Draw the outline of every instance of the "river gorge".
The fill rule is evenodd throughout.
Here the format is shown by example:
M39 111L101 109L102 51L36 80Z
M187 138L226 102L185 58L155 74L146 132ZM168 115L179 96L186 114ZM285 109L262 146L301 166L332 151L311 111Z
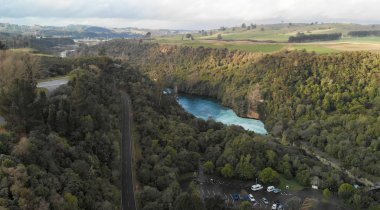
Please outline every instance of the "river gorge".
M218 122L221 122L227 125L237 125L242 127L247 130L252 131L256 133L265 135L267 132L263 122L259 120L239 117L232 109L225 107L219 103L215 100L209 98L191 95L181 94L178 97L178 102L185 110L193 115L198 118L204 119L205 120L212 119Z

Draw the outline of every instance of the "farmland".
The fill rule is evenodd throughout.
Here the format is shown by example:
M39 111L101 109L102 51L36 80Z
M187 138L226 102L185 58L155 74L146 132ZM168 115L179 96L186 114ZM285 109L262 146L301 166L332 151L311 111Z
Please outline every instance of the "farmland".
M225 28L221 29L205 31L206 33L201 33L197 32L192 33L193 40L184 38L183 34L168 36L160 36L154 37L154 40L162 44L167 44L182 45L196 47L226 48L230 50L240 50L248 52L263 53L271 53L283 50L305 50L309 52L315 52L319 54L333 53L343 51L363 51L380 52L380 37L371 36L369 37L351 37L347 35L349 31L366 30L378 30L380 26L376 25L340 24L291 24L256 25L253 30L249 25L246 28L238 27ZM297 35L299 32L307 35L316 34L342 33L342 39L331 41L323 41L308 43L287 43L289 37Z

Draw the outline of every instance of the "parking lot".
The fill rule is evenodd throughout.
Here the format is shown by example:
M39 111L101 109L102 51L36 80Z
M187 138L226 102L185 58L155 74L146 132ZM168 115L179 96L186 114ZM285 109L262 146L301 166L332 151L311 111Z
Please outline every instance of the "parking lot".
M252 209L271 209L273 203L277 202L283 205L284 209L288 209L287 201L296 197L302 202L311 199L317 201L318 209L331 210L348 210L336 196L330 198L329 202L322 202L324 198L321 190L317 190L310 188L305 188L299 191L294 191L291 189L281 189L280 193L266 192L267 186L263 186L264 188L258 191L252 191L251 186L255 184L255 181L228 180L220 177L201 175L194 180L199 184L202 198L206 198L218 196L225 200L226 204L231 207L238 207L242 201L241 199L237 200L233 198L234 193L242 196L252 194L257 202L256 204L252 204ZM269 204L265 205L262 199L264 197L267 199Z
M267 186L264 186L264 189L256 191L251 191L251 186L256 183L234 180L225 180L219 177L204 176L203 180L197 180L199 184L202 197L205 198L219 196L225 200L227 205L232 206L238 206L242 201L233 198L233 194L239 194L242 196L252 194L257 202L253 206L254 209L270 209L273 203L274 202L278 202L284 205L288 199L295 195L287 189L281 189L282 191L278 193L271 192L267 192L266 189ZM262 199L264 197L270 202L267 206Z

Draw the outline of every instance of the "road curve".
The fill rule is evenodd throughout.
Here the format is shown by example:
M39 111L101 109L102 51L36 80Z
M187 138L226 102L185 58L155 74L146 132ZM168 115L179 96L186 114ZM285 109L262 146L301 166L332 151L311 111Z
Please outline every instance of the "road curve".
M38 88L44 88L48 90L48 92L52 92L53 91L62 85L64 85L68 83L69 79L68 77L64 77L66 78L57 79L49 81L39 82L37 85ZM1 116L0 117L0 126L5 125L6 123L5 119Z
M122 210L137 210L136 206L134 190L133 182L132 159L133 155L132 150L131 125L131 101L128 95L123 91L121 92L122 110L122 138L121 147L122 161L121 159L122 167L122 196L121 200Z
M64 77L66 78L57 79L49 81L39 82L37 85L38 88L45 88L50 92L56 89L62 85L64 85L68 83L69 79L68 77Z

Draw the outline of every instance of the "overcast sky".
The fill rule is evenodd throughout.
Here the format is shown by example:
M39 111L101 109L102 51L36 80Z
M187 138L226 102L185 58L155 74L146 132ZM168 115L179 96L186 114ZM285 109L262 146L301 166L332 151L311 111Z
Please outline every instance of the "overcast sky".
M250 23L272 23L284 21L289 22L309 22L313 21L326 22L350 22L371 24L380 22L380 0L0 0L0 22L4 22L31 25L35 24L48 25L87 24L92 25L114 27L126 27L131 26L136 27L182 29L202 29L215 28L221 26L229 26L238 25L243 22Z

